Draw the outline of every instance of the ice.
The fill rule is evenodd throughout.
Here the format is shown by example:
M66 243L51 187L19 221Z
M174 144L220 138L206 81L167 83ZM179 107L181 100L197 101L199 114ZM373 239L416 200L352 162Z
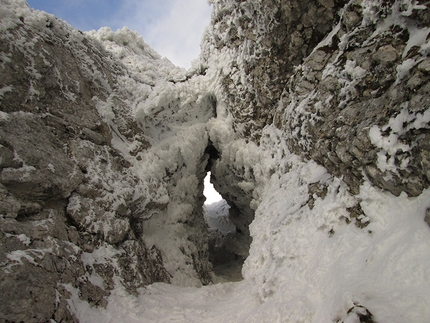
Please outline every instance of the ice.
M112 161L104 158L110 154L87 141L80 144L90 152L89 184L103 187L106 193L93 202L73 195L69 198L68 212L78 214L91 203L109 204L113 209L95 220L93 209L82 222L91 233L100 231L103 235L127 229L127 221L115 221L115 210L128 199L134 201L143 197L142 209L151 201L166 208L145 214L143 242L149 247L154 245L161 252L165 268L172 274L172 284L152 284L135 296L128 293L117 278L106 308L93 308L79 298L79 290L69 285L64 285L70 292L69 306L81 322L286 322L306 322L313 323L357 320L349 311L356 303L364 306L381 322L406 322L421 323L430 321L430 231L424 220L430 201L430 189L413 198L403 193L397 197L376 188L365 178L358 195L352 195L342 178L334 176L317 163L288 151L285 133L272 126L265 127L258 145L241 137L240 124L234 132L232 117L220 94L219 73L232 73L232 81L238 83L246 78L228 64L234 59L243 64L250 53L242 53L236 58L228 49L203 61L195 62L190 72L176 67L152 50L137 33L125 28L118 31L103 28L83 35L71 32L69 37L75 41L89 37L109 53L108 58L119 65L118 89L112 89L101 74L93 71L94 62L85 60L87 77L101 90L110 95L93 97L97 110L113 132L113 146L131 165L122 181L117 178ZM220 283L202 287L188 254L177 251L196 248L188 239L186 221L194 211L205 166L201 160L210 141L219 152L231 172L240 171L242 180L238 185L250 198L255 217L249 228L253 240L242 271L244 280L240 282ZM395 166L392 158L399 150L406 152L412 148L398 139L408 131L428 127L430 112L412 113L408 110L409 102L403 102L399 113L391 117L385 125L371 127L369 133L372 144L379 148L378 168L393 171L407 167L408 159ZM37 28L46 23L46 14L30 11L23 1L4 1L0 13L0 30L6 32L20 23L19 14L27 15L25 22ZM336 62L326 67L322 76L339 76L345 103L349 98L356 84L366 76L366 71L354 61L348 60L343 65ZM127 98L125 114L139 125L149 145L135 156L130 154L139 144L139 140L120 133L114 102L119 97ZM318 116L310 109L326 103L318 101L318 92L312 91L301 97L292 97L289 107L279 106L285 110L284 118L294 119L299 114L316 121ZM205 206L207 222L225 235L235 230L228 218L228 204L223 201ZM116 267L115 258L120 250L106 244L98 247L91 253L81 252L81 260L85 267L108 263ZM35 266L46 250L27 249L10 252L6 257L11 263L6 269L29 262ZM404 24L411 10L422 10L415 2L405 2L404 16L397 10L377 27L374 37L394 24ZM397 81L401 82L419 62L405 58L397 67ZM424 46L428 30L411 28L409 46ZM377 16L371 1L363 1L366 24L376 22ZM17 172L24 177L37 169L24 164L20 169L5 168L2 173ZM303 147L307 147L307 128L297 122L293 135L301 135ZM95 285L104 288L101 276L87 273L85 277ZM339 23L319 46L328 45L341 28ZM17 237L25 247L31 246L30 238L21 235ZM362 209L362 213L356 218L351 217L350 208ZM169 184L171 174L179 174L174 186ZM0 122L7 121L9 114L0 112ZM32 44L18 43L24 50L31 50ZM8 93L10 86L0 89L0 97ZM202 51L212 51L211 44L205 43ZM31 64L27 72L38 77ZM319 187L320 194L311 191L310 187ZM358 221L367 224L365 228L355 225ZM209 234L203 225L200 235ZM205 75L195 72L207 68Z

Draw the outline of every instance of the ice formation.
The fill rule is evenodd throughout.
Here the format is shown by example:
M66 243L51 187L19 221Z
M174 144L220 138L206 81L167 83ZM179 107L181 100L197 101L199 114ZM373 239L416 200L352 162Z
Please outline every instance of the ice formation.
M430 64L428 39L430 15L427 5L415 0L381 1L345 1L325 0L259 1L213 0L212 22L203 36L201 56L188 71L178 68L152 50L138 34L126 28L116 31L105 28L88 33L80 32L51 15L30 9L23 0L3 0L0 4L0 200L0 320L32 322L349 322L430 322L430 149L429 120ZM215 187L225 200L212 207L204 206L203 181L209 170Z

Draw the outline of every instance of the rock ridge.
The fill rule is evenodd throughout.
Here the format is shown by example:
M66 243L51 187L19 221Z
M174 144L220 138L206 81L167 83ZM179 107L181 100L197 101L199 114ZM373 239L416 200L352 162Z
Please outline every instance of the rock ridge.
M416 249L427 253L421 225L427 228L430 206L426 201L430 180L429 42L430 14L427 5L419 1L315 0L303 1L257 0L212 0L212 21L202 39L202 52L189 71L176 67L152 50L138 34L126 28L114 32L106 28L84 34L51 15L30 9L24 1L4 0L0 5L0 285L0 322L79 322L78 302L106 308L112 289L121 288L137 296L145 286L155 282L198 287L214 282L207 226L203 216L203 180L210 170L213 184L230 206L230 219L236 227L225 249L234 257L246 259L242 272L259 302L268 306L259 314L262 322L269 317L289 317L293 323L305 317L344 322L363 316L377 321L387 313L409 309L386 306L390 300L371 288L344 291L343 279L371 283L373 256L386 259L386 275L396 272L399 285L414 301L429 292L412 292L403 268L411 263L418 268L417 283L428 287L426 261L415 257ZM415 252L394 251L411 260L399 268L381 246L397 242L387 227L400 234L416 232ZM338 265L338 258L345 276L339 277L339 287L323 274ZM337 299L327 310L325 289L328 285ZM410 218L388 207L397 203L407 206ZM372 283L385 291L384 279ZM321 302L314 302L308 294L321 295ZM267 313L273 303L286 305ZM353 268L354 259L367 259ZM378 212L368 206L377 202Z

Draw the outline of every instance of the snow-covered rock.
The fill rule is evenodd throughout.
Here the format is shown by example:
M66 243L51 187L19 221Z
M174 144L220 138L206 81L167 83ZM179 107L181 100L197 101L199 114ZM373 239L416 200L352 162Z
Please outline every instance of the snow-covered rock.
M85 35L51 15L29 9L25 1L3 1L1 5L1 109L0 128L1 260L2 320L21 321L72 320L67 301L74 289L79 290L80 297L93 305L106 306L105 298L116 284L121 284L134 294L138 288L157 281L199 285L210 281L206 231L199 201L203 201L203 186L199 184L206 173L208 139L204 125L214 114L214 99L210 94L188 91L185 72L161 57L145 44L140 36L126 28L115 33L105 28ZM164 236L170 245L151 237ZM179 237L172 250L173 236Z
M413 0L383 1L352 0L266 1L213 0L212 22L203 37L201 56L188 72L159 57L136 33L125 28L115 32L107 28L83 34L50 15L29 9L24 1L3 0L0 6L0 240L0 319L6 321L146 322L150 321L219 322L430 322L430 220L429 53L430 11L426 4ZM236 257L245 259L242 282L200 287L215 281L211 264ZM213 184L227 202L211 210L218 215L206 219L222 231L210 231L204 219L203 179L210 170ZM217 258L217 238L229 256Z

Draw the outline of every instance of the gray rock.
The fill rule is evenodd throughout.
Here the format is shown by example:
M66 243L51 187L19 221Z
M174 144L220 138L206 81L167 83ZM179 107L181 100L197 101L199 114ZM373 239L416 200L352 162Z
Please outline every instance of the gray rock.
M428 209L427 208L426 213L424 220L429 226L430 228L430 209Z
M413 118L394 129L388 125L401 113L422 117L428 110L430 89L430 64L425 51L412 48L402 57L410 38L406 25L428 26L428 9L411 12L404 22L380 34L373 34L380 20L387 16L391 7L375 2L372 19L364 21L361 1L349 3L342 16L339 11L348 2L331 0L257 1L222 0L214 2L212 22L202 44L201 67L173 78L157 67L158 55L148 50L145 54L154 69L147 73L134 70L97 40L49 16L37 16L47 20L47 25L15 17L12 29L0 34L0 51L9 54L10 59L1 63L0 88L11 87L0 96L0 291L0 312L4 321L77 321L66 305L73 289L92 306L106 306L107 298L119 278L130 293L136 294L139 288L154 282L171 282L175 280L174 271L194 272L192 278L208 285L212 279L208 241L202 215L203 179L210 169L214 185L231 206L230 217L238 231L227 237L228 251L233 257L246 258L252 241L249 229L256 206L254 190L258 182L253 169L228 158L207 133L190 146L201 154L192 158L185 148L170 149L171 143L184 141L178 128L202 127L216 116L217 100L225 106L237 138L260 145L264 127L274 124L291 152L323 165L329 173L343 179L353 194L358 194L364 175L377 187L398 195L404 192L415 197L430 185L430 152L428 124L417 124ZM188 99L185 105L178 93L202 80L212 55L222 57L225 68L209 72L217 81L217 98L211 96ZM411 149L391 154L373 140L370 130L376 127L384 137L394 133L398 140ZM316 184L309 185L309 207L314 207L316 197L324 198L328 190ZM168 246L154 247L154 234L178 241L173 250ZM378 154L388 154L397 169L387 171L378 163ZM157 83L171 90L163 92L166 97L154 99ZM175 254L184 262L170 272L166 264L176 261ZM99 261L93 259L100 250L111 251L110 256ZM360 216L362 211L358 204L349 210L352 218ZM315 50L316 46L332 31L334 25L340 29ZM172 165L158 169L157 160L172 160ZM157 153L149 150L166 138ZM273 165L286 172L287 165ZM132 50L124 43L124 53ZM405 69L412 60L417 65ZM144 55L134 48L134 55ZM136 110L141 117L136 121ZM357 225L363 229L367 223Z
M21 322L44 322L53 319L58 322L77 322L67 302L71 295L65 285L77 289L81 298L95 306L106 306L106 298L114 286L113 279L115 275L123 279L129 275L128 269L137 267L142 276L133 277L133 284L128 285L131 292L154 281L169 281L169 274L160 274L164 270L162 257L138 257L127 249L127 241L133 241L136 249L146 249L144 242L134 238L130 232L130 216L142 217L148 201L133 190L144 183L136 177L130 163L112 145L113 132L98 108L111 96L121 77L128 76L128 71L124 65L107 53L101 44L49 15L44 16L51 23L45 27L38 24L43 17L42 13L36 14L21 8L26 15L35 15L24 23L16 16L15 29L1 33L0 52L10 54L11 59L2 61L0 88L11 87L0 98L0 290L0 321ZM141 144L136 146L136 155L150 146L126 104L128 97L124 93L111 97L114 104L111 116L116 120L115 136L133 142L136 136L141 136ZM91 267L80 258L102 247L117 249L117 257L102 264L96 262ZM113 269L119 259L126 260L130 267L117 271ZM99 275L104 282L103 286L94 285L89 278L92 274ZM81 204L81 210L71 208L75 200ZM16 3L2 3L0 6L21 7ZM123 201L119 204L113 197ZM22 46L13 46L19 42Z
M0 199L2 203L0 205L0 214L7 218L16 218L21 208L21 203L2 185L0 185Z
M376 60L380 62L385 63L393 62L397 60L399 55L397 51L393 46L389 45L385 45L385 46L380 47L372 57Z

